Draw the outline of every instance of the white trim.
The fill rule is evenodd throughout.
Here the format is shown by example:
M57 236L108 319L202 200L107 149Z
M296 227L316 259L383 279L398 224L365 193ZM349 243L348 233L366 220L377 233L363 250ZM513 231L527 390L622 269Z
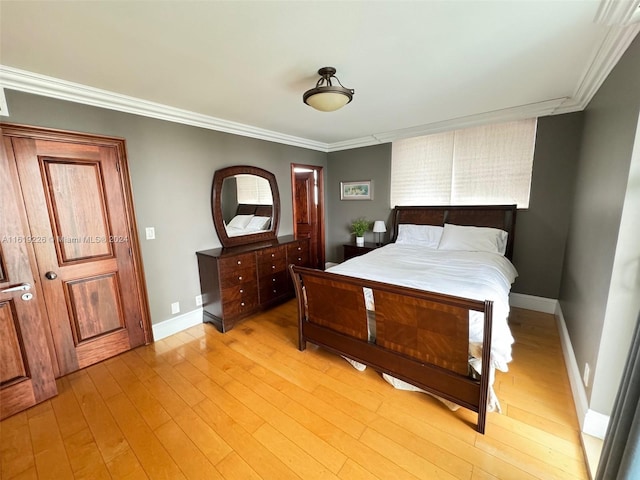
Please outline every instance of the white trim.
M575 355L570 339L563 314L560 306L558 302L555 314L558 327L564 357L578 419L580 425L581 431L597 438L604 439L609 420L609 416L594 411L589 408L587 396Z
M198 308L198 309L191 311L158 323L152 324L152 328L154 341L157 341L196 325L203 322L203 308Z
M405 129L397 130L390 132L372 135L381 143L389 142L403 138L413 137L471 127L486 124L506 122L549 115L553 114L562 105L568 100L567 96L535 103L517 106L499 110L461 117Z
M509 296L509 304L514 307L521 308L552 314L556 313L557 304L558 304L557 300L547 298L515 293L511 292Z
M6 100L4 90L0 85L0 116L9 116L8 106Z
M633 40L640 31L640 22L626 27L610 27L601 45L595 53L593 58L582 78L578 87L574 93L572 99L556 110L555 114L567 113L584 110Z
M522 308L547 313L554 314L558 329L566 368L569 379L577 415L582 432L604 440L610 417L590 409L585 389L580 371L570 339L563 314L558 300L522 294L510 293L509 302L512 307Z
M109 109L182 124L190 125L217 131L315 150L326 152L328 147L326 143L305 139L193 112L112 92L6 66L0 64L0 83L2 87L39 95Z
M593 22L605 25L626 25L634 20L640 7L640 0L601 0L598 10Z
M573 396L577 414L581 429L583 429L584 419L588 410L588 402L585 388L582 382L582 379L573 348L570 339L564 318L559 303L555 315L560 337L563 354Z
M610 417L590 409L588 409L584 419L582 431L587 434L600 439L604 439L609 423Z

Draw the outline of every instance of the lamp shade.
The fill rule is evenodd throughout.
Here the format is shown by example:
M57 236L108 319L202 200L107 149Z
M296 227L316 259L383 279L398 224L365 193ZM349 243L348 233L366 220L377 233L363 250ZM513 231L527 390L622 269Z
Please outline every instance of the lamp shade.
M306 103L318 111L329 112L337 110L341 108L349 102L350 98L341 91L331 91L329 87L320 87L325 91L319 91L308 96L305 100ZM321 90L319 88L312 90Z
M373 227L373 232L376 233L382 233L386 232L386 226L384 222L385 221L375 221Z

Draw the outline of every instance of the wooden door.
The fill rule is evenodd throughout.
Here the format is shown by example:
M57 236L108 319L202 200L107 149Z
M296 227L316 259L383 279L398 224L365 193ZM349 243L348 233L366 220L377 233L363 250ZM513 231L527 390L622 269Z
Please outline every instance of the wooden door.
M294 201L293 207L295 231L296 238L309 238L309 263L314 268L324 268L324 234L322 208L322 171L320 167L292 165L293 179L292 185Z
M131 217L129 191L125 179L124 148L116 142L83 137L75 138L69 134L63 139L11 137L11 152L14 156L27 215L45 301L60 374L64 375L145 343L148 335L148 318L142 284L142 275L136 264L135 224Z
M0 420L56 395L57 391L47 339L46 319L41 291L32 275L29 236L21 205L16 201L15 176L4 149L4 145L0 141L0 359Z

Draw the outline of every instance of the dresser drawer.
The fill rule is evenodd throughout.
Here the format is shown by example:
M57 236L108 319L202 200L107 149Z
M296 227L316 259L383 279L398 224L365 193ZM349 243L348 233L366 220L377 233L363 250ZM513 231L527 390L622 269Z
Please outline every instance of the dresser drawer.
M290 285L288 279L288 273L284 270L267 276L261 276L259 279L259 295L260 303L268 302L272 300L277 299L285 295L289 295L291 291Z
M236 287L236 289L223 289L223 301L222 303L223 315L231 317L233 316L247 314L253 312L258 305L258 295L255 287L249 288L244 288ZM239 290L243 290L242 294Z
M294 264L300 266L307 266L309 262L309 247L308 241L298 241L298 242L287 245L287 264Z
M286 250L282 247L278 247L276 248L269 248L262 251L258 252L258 275L261 276L268 275L277 272L286 270Z
M224 278L232 274L237 271L242 270L251 269L255 272L256 261L255 260L255 253L248 253L246 254L238 255L226 258L221 258L219 261L220 277Z

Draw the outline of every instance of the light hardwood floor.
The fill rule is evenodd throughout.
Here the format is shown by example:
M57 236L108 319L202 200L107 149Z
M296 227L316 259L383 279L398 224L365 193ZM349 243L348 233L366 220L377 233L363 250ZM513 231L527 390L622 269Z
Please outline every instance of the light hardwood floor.
M489 413L485 436L475 433L476 415L464 409L452 412L428 395L395 390L370 368L360 374L341 358L310 345L304 353L296 349L295 303L291 301L266 313L248 319L224 335L208 325L201 325L59 379L59 396L0 423L1 479L127 478L178 479L406 479L588 479L580 441L578 425L553 316L514 308L510 320L516 343L509 373L498 373L495 385L504 413Z

